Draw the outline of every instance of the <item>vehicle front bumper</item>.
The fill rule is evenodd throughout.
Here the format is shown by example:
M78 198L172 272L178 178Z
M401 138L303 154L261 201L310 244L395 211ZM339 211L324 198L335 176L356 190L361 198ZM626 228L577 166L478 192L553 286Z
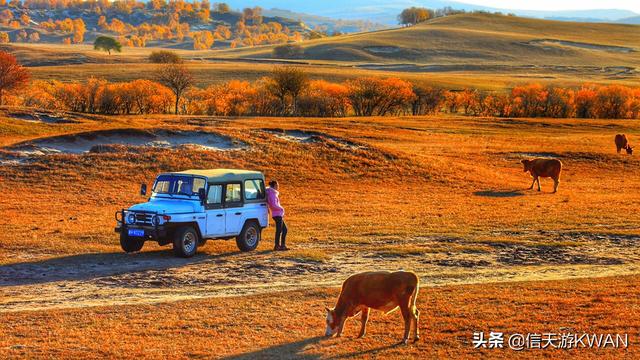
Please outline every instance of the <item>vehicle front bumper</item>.
M165 226L155 226L157 227L150 226L128 225L123 224L119 224L114 228L115 232L119 233L123 232L129 236L136 237L141 237L146 239L150 239L157 240L161 238L166 238L168 231ZM134 230L132 229L144 230L144 236L134 236L130 235L129 230Z
M115 232L127 234L127 235L132 237L148 239L157 241L161 239L166 238L168 230L166 225L153 225L131 224L127 224L123 221L124 215L125 209L117 211L115 216L116 218L116 227L114 228ZM142 236L138 235L131 235L130 230L141 230L144 232Z

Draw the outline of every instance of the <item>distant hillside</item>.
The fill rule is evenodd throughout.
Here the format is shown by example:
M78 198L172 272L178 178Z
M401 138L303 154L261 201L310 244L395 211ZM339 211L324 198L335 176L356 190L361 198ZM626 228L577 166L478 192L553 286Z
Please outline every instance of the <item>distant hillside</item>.
M6 33L10 42L81 43L92 43L97 36L106 35L117 37L124 46L149 46L203 50L213 48L237 47L284 43L322 36L298 20L294 20L279 16L265 16L260 9L248 9L242 12L219 8L211 9L208 0L196 1L177 0L167 3L160 1L138 1L92 2L68 3L60 2L60 7L52 8L49 2L44 0L26 0L22 2L1 2L0 9L0 42L7 40Z
M338 18L350 20L366 20L387 25L397 25L397 15L405 8L413 6L426 7L432 9L437 9L448 7L460 10L472 11L477 10L492 12L512 13L521 16L541 18L556 18L564 20L570 19L583 21L612 22L624 18L639 15L627 10L615 9L596 9L582 10L548 11L523 10L506 8L502 9L465 3L464 1L436 0L351 0L347 1L339 0L307 1L293 0L227 0L232 8L239 9L249 6L260 6L266 9L275 8L287 9L294 12L310 14L332 18Z
M404 71L440 71L512 66L516 65L522 69L541 67L567 67L565 71L572 71L572 67L590 67L592 71L612 71L617 73L632 72L640 65L640 27L631 25L562 22L507 16L479 14L463 14L438 18L412 27L315 40L302 43L303 54L298 58L331 62L350 62L371 68L392 69ZM271 46L251 49L242 49L220 52L228 57L261 58L273 58Z
M640 16L634 16L632 17L624 18L617 21L617 23L626 24L632 24L639 25L640 23Z

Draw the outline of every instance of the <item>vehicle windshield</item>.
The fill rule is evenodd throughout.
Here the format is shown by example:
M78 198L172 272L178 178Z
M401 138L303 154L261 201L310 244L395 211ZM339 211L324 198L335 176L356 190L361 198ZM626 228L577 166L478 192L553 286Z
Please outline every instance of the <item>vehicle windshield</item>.
M187 176L171 175L161 175L156 180L153 187L153 196L165 194L170 195L178 195L197 196L200 188L205 188L205 180L201 178Z

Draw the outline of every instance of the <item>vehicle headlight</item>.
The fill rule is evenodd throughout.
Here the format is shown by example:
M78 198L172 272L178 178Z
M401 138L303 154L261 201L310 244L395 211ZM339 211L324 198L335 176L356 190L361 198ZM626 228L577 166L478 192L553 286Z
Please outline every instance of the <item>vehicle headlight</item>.
M136 217L134 213L129 213L128 215L127 213L126 220L125 218L127 224L134 224L136 221Z
M151 220L152 224L152 225L156 226L161 224L161 220L159 216L158 215L154 215Z

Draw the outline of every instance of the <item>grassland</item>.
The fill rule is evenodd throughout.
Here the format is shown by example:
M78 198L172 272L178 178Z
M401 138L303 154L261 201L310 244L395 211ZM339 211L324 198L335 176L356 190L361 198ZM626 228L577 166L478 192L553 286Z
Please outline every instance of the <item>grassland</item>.
M460 284L484 282L555 279L632 274L638 272L637 218L633 216L640 195L635 191L640 163L635 157L616 154L612 135L624 131L634 140L640 130L634 122L599 120L504 119L452 117L311 119L283 118L224 118L175 116L85 117L75 114L58 115L78 122L71 124L48 124L27 122L12 115L18 110L7 110L2 121L0 140L6 160L1 183L0 216L7 220L1 226L0 274L5 275L2 304L8 310L158 302L306 288L315 285L337 286L351 272L372 268L413 268L432 284ZM113 211L142 200L136 193L141 182L150 183L158 172L186 169L219 167L256 168L283 182L283 203L289 208L290 242L297 250L284 255L268 252L273 229L268 229L257 253L238 253L233 242L212 242L200 249L200 255L191 260L173 259L169 250L148 243L141 254L122 255L113 230ZM197 130L221 134L246 145L241 150L201 151L196 149L116 148L109 152L36 156L18 153L13 144L60 134L131 128ZM551 183L543 181L543 193L526 190L531 181L521 170L520 159L545 155L561 159L565 166L559 194L550 195ZM273 132L311 131L322 136L316 142L277 137ZM70 292L59 292L61 282ZM238 272L248 266L255 270Z
M502 119L449 116L364 118L229 118L198 116L105 116L41 111L3 107L0 111L0 309L0 358L333 358L565 357L637 357L638 324L639 224L637 214L640 159L615 153L614 134L626 133L634 145L640 134L640 124L631 120ZM416 27L305 42L308 59L295 60L314 78L338 81L359 76L394 76L451 88L472 87L497 91L530 81L570 86L585 81L636 85L639 39L635 26L559 23L508 17L468 15L438 19ZM221 167L254 168L280 181L290 230L288 254L270 252L273 227L267 229L257 252L239 253L233 241L210 241L191 259L174 259L170 249L147 243L141 253L123 255L113 229L115 211L145 199L137 195L140 183L150 183L160 171ZM407 347L393 347L400 334L399 314L373 316L367 340L351 340L357 321L351 322L345 339L321 339L324 306L333 304L339 284L356 270L413 268L421 276L422 343ZM67 81L99 76L113 81L152 77L156 65L143 62L151 49L129 49L109 57L84 46L36 45L5 45L30 67L34 78ZM211 152L192 147L173 148L117 146L83 154L39 154L37 144L46 144L52 136L66 135L70 143L88 141L92 132L107 130L129 136L138 130L204 131L232 139L238 149ZM474 330L516 332L616 332L630 335L629 350L573 351L474 351L470 343ZM201 86L232 79L257 79L270 71L278 59L270 59L271 49L267 47L223 52L181 52ZM543 192L526 190L532 180L522 171L521 158L556 157L565 164L558 194L550 194L552 182L542 180ZM310 140L295 136L305 132L317 135Z
M343 338L322 338L324 327L323 309L336 301L337 289L315 289L258 296L223 298L139 306L99 307L41 312L0 313L0 356L7 358L42 358L77 359L118 358L122 359L167 358L281 359L286 358L316 359L385 358L390 359L423 358L514 358L525 359L556 358L613 359L638 357L639 320L638 277L620 277L564 281L433 287L422 287L417 307L421 310L421 342L407 346L396 346L402 332L400 312L387 315L373 311L368 327L368 335L363 339L355 339L359 320L349 320ZM629 347L625 349L532 349L518 352L510 349L474 349L471 341L475 331L513 333L616 333L629 335Z
M522 72L521 65L536 68L569 67L565 70L579 71L581 67L637 66L640 60L637 49L640 45L637 26L629 25L576 23L484 14L463 14L435 19L412 27L313 40L302 44L305 59L362 64L376 64L381 69L397 69L404 65L406 69L411 69L411 65L438 65L445 70L465 69L495 71L494 66L501 65L516 72ZM219 54L232 58L271 58L271 47L263 47L226 50Z
M339 81L360 76L392 76L454 89L469 87L488 90L503 90L518 84L536 82L565 86L574 86L584 82L613 83L636 85L638 80L637 68L640 64L638 26L626 25L561 22L492 15L467 14L439 18L413 27L347 35L302 42L305 55L295 59L276 59L272 57L272 46L222 50L198 51L176 50L186 60L196 76L198 87L233 79L254 80L268 73L276 64L289 63L304 67L311 77ZM156 65L147 63L146 59L153 48L125 48L121 54L107 55L94 50L87 45L25 44L8 44L1 47L15 54L21 62L32 68L34 78L65 81L83 80L90 76L104 77L112 81L121 81L139 78L152 78Z

